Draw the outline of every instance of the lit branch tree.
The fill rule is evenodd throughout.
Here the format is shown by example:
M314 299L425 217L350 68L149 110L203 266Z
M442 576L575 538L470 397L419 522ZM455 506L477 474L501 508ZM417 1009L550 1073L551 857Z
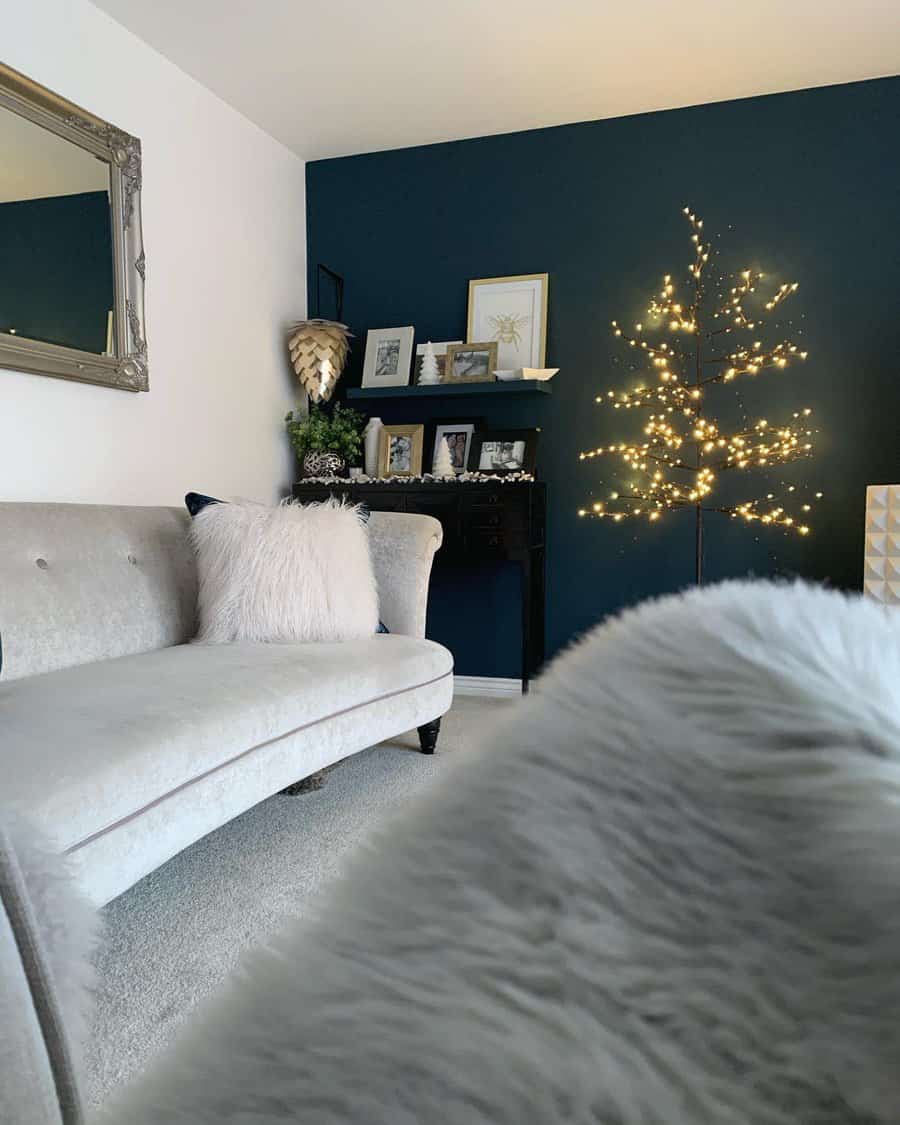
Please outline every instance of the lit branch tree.
M609 392L595 401L619 409L649 411L641 441L615 443L580 453L581 460L612 456L622 459L632 475L631 482L608 500L578 511L581 517L655 520L676 509L693 509L696 523L696 581L702 583L704 514L711 511L808 535L808 502L792 513L773 493L732 504L716 503L717 476L725 470L773 469L809 456L812 450L809 408L793 413L790 421L774 423L764 419L726 433L704 411L708 391L744 377L784 368L807 355L790 339L767 345L760 339L771 315L799 288L796 282L774 286L767 297L756 294L765 275L749 268L708 285L712 247L703 234L703 222L686 207L695 256L688 269L689 296L680 297L670 275L665 275L660 293L651 300L646 323L637 323L631 335L613 320L614 335L645 357L653 380L631 391ZM673 339L673 344L658 339L663 332Z

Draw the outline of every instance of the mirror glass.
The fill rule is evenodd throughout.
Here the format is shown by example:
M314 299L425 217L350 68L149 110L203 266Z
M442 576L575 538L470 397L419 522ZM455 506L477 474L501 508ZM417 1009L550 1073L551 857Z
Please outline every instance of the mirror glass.
M101 355L114 355L113 311L115 307L109 164L76 144L7 109L0 107L0 331L23 338L59 345Z

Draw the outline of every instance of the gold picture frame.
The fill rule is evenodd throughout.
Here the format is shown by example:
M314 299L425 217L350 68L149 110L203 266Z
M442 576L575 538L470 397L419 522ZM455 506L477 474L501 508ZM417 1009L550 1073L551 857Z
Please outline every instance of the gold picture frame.
M497 365L498 345L496 341L487 341L448 345L444 377L443 381L447 383L460 383L491 382L495 381L495 372ZM485 358L483 363L476 357L482 354ZM468 371L462 370L463 366L467 361Z
M383 426L380 437L378 465L378 474L379 478L394 477L413 477L422 475L424 424ZM394 443L399 439L406 439L408 444L400 450Z
M549 277L548 272L469 280L467 338L492 339L498 342L499 352L497 366L501 369L544 368L546 364Z

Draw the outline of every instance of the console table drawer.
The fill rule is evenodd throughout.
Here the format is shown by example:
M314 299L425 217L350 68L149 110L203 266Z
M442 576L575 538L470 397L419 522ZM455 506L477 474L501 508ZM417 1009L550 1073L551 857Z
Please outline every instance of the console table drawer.
M463 530L506 531L523 531L529 526L525 511L496 510L488 509L475 509L463 512L461 517Z
M490 490L479 487L475 487L468 495L460 495L460 503L464 508L483 507L497 508L504 504L504 498L500 488Z
M448 493L425 492L418 495L409 493L406 497L405 509L407 512L430 515L440 520L457 516L460 509L458 496Z
M508 551L525 550L529 545L529 538L526 530L468 528L464 532L464 537L467 549L474 552L490 552L495 551L501 554Z
M529 497L520 493L511 486L502 486L494 489L473 488L470 492L466 492L464 486L460 496L460 503L463 510L468 511L502 510L506 512L517 510L526 512L529 506Z

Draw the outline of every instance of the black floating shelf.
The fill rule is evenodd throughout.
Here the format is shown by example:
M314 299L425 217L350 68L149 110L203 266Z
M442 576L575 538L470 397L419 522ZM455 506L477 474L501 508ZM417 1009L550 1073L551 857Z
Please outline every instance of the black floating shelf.
M420 386L398 386L377 388L361 387L348 388L345 395L349 399L375 399L398 398L412 399L428 397L449 397L479 395L520 395L530 393L551 394L550 381L534 380L518 380L475 383L454 383Z

